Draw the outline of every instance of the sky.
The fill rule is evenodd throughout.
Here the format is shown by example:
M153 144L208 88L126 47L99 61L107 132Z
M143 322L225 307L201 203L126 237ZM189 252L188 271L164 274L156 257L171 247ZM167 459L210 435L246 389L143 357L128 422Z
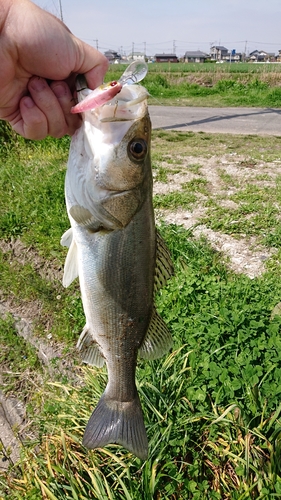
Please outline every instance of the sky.
M248 54L256 49L277 54L281 47L281 0L275 0L130 0L32 0L39 6L60 17L60 2L62 7L63 21L76 36L103 52L107 50L114 50L126 56L132 52L144 52L149 56L153 56L157 53L176 53L179 58L187 51L198 50L208 53L212 45L221 45L229 49Z

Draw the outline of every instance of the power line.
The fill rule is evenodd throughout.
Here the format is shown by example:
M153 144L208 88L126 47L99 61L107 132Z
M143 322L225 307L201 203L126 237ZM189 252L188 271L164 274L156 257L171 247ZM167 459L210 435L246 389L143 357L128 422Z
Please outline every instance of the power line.
M60 18L63 23L63 16L62 5L61 0L59 0L59 4Z
M148 41L144 42L132 42L126 45L122 44L122 50L125 52L144 52L150 54L159 49L164 52L170 52L173 46L172 53L187 51L188 46L195 45L197 49L203 46L207 47L217 44L217 42L203 41L186 41L173 39L173 40L153 42ZM247 40L234 40L230 41L220 41L220 44L225 45L241 45L240 50L244 49L244 53L247 48L251 50L251 45L262 46L273 46L277 47L279 43ZM120 40L116 43L102 41L97 39L80 37L83 40L94 43L99 50L112 50L121 46L120 44ZM281 47L281 41L280 43L280 49Z

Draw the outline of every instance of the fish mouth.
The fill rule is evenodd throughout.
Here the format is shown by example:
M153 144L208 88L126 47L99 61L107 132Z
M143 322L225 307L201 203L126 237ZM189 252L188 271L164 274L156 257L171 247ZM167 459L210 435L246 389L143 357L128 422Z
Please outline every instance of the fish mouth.
M102 106L92 111L98 118L100 122L109 122L132 121L143 118L147 112L147 98L149 94L145 88L140 85L129 85L123 87L119 94Z

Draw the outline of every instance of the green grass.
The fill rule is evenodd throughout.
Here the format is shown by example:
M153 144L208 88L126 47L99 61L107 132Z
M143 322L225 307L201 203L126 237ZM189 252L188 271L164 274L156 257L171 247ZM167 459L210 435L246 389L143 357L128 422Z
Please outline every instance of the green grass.
M281 74L280 64L255 64L251 63L227 64L222 64L206 63L202 64L192 63L155 63L147 65L149 73L165 74L176 73L210 73L229 74L233 75L241 73L248 75L254 75L255 77L260 74L264 74L266 75L271 73L276 74ZM110 65L107 75L108 79L113 80L112 75L121 75L128 66L124 64L117 65Z
M54 377L42 372L35 350L16 335L13 318L0 320L2 388L9 395L21 396L27 404L27 421L36 436L25 441L19 464L0 476L0 498L36 500L42 498L55 500L92 499L134 500L203 499L261 499L278 498L281 494L281 410L280 402L281 380L281 316L275 314L281 297L280 264L280 178L268 178L260 165L280 161L280 140L276 138L247 137L158 131L153 133L152 160L159 182L167 183L174 172L189 170L195 178L182 184L178 190L167 195L155 196L154 205L171 209L197 206L202 195L207 198L205 222L209 227L240 236L241 232L256 235L267 245L278 250L268 261L266 270L260 277L253 279L232 272L221 254L213 250L205 239L195 239L192 232L173 225L161 224L159 229L171 252L175 267L175 275L156 298L157 308L173 333L174 349L163 359L153 362L138 361L137 380L150 446L149 459L144 463L117 445L88 452L81 444L82 435L89 416L106 385L106 370L80 367L74 352L73 374L77 378L75 383L58 373ZM77 284L64 291L61 284L62 268L66 252L59 244L61 235L68 227L63 194L63 182L69 142L48 139L39 143L17 140L14 146L2 143L0 152L1 218L1 243L10 242L11 248L1 247L0 274L1 299L22 310L35 307L35 334L42 336L51 333L53 341L67 348L74 345L84 325L84 317ZM202 173L205 160L226 155L239 151L239 171L247 171L253 162L258 173L244 184L224 167L218 170L225 195L213 193ZM237 205L237 213L221 204L232 188L230 199ZM23 250L17 253L12 249L16 241ZM231 216L239 217L239 223L230 224Z
M2 384L2 388L7 394L10 390L15 393L20 392L22 400L34 387L30 381L42 372L35 348L18 335L14 326L14 319L8 315L6 319L0 318L0 323L1 339L0 344L1 350L0 359Z
M165 208L173 210L179 207L186 208L191 208L197 200L196 196L192 193L175 191L164 195L155 195L154 200L154 208L158 209L161 208Z
M200 178L194 179L185 183L181 184L181 187L183 191L187 191L195 193L195 194L200 193L204 195L208 195L209 194L208 187L208 181L199 177Z
M218 107L229 106L281 107L281 75L280 64L263 65L246 63L217 65L212 63L200 64L164 64L149 64L147 77L143 80L143 84L147 89L151 96L150 100L151 104L159 104L195 106L209 106ZM106 76L107 81L119 79L125 69L126 65L111 65Z
M41 306L36 325L37 333L42 334L47 323L55 338L72 341L83 326L82 320L77 322L77 316L81 315L81 302L77 284L70 287L71 295L61 286L62 270L67 251L60 246L60 238L69 226L64 199L64 180L68 152L69 138L56 141L49 138L43 142L35 143L18 138L7 156L5 146L0 159L0 183L2 195L0 202L0 238L7 239L19 240L29 251L25 251L25 258L14 259L12 251L4 253L0 251L0 267L2 296L6 299L12 297L15 304L21 301L31 302L39 301ZM54 268L51 280L44 277ZM49 261L49 266L44 267L45 261Z
M69 138L65 138L60 142L55 143L49 138L43 144L39 143L35 145L31 142L15 141L15 152L2 159L0 178L1 188L4 193L0 202L0 237L4 238L13 235L14 237L21 236L26 244L32 244L35 240L38 249L43 248L45 256L47 250L54 255L54 241L61 236L68 226L68 222L64 204L64 186L65 164L67 157L67 148L69 144ZM60 223L54 226L53 219ZM21 198L21 205L17 202ZM5 168L2 167L5 161ZM57 189L53 190L56 184Z
M192 132L169 131L163 130L155 130L153 133L153 140L152 159L164 161L168 159L173 159L183 156L192 156L194 161L198 157L210 158L217 155L218 158L224 154L236 154L246 156L251 162L259 160L263 160L267 162L280 161L280 155L281 137L272 136L267 138L251 135L233 135L228 139L226 135L222 134L211 134L203 132L196 133Z
M9 480L12 487L8 498L36 498L44 488L47 498L59 499L88 498L138 499L147 498L229 498L262 498L262 494L279 494L281 490L281 428L280 411L281 363L280 316L270 321L270 313L274 304L280 299L281 287L279 277L265 276L257 281L231 274L221 265L220 257L210 249L205 241L196 241L182 229L172 226L163 226L161 231L171 250L176 266L176 275L157 299L158 308L174 335L174 350L166 359L151 363L139 362L137 373L138 388L142 402L150 444L149 460L143 463L118 446L110 446L103 450L88 453L81 445L82 433L91 410L100 396L106 384L106 370L83 369L82 377L84 384L77 387L56 383L45 386L44 405L37 419L40 430L40 452L34 453L31 443L25 447L17 478Z

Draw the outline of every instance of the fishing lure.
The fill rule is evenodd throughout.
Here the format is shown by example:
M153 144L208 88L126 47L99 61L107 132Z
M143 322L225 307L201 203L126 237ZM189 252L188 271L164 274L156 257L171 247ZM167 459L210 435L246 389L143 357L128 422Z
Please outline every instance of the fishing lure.
M143 61L134 61L128 66L118 81L113 81L102 85L92 91L89 91L89 94L80 102L71 108L71 113L80 113L85 111L94 109L101 106L115 97L121 90L123 86L138 83L146 76L148 69L147 64Z

